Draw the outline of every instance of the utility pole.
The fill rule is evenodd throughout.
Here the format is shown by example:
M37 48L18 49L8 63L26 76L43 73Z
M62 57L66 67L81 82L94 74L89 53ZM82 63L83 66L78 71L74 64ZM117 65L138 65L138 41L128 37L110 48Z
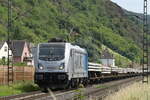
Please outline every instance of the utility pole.
M144 83L148 83L148 74L149 72L148 73L149 61L149 55L148 51L149 53L148 47L149 49L148 42L148 30L147 15L147 3L148 5L147 0L144 0L144 6L143 21L143 64L142 68L143 74L142 73L143 78L142 82Z
M10 35L12 32L12 0L8 0L8 28L7 26L8 30L7 39L8 47L7 51L8 49L7 53L8 51L7 65L8 71L7 69L8 72L7 73L8 79L7 77L8 82L8 86L10 83L13 83L13 62L12 58L13 60L12 53L13 52L11 52L13 48L12 43L10 40L10 36L12 35Z

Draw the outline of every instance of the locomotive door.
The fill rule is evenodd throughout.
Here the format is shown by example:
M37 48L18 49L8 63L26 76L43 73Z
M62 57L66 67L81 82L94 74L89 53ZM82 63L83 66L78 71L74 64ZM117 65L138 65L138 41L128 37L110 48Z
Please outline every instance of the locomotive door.
M75 74L76 72L76 71L78 64L78 60L79 60L77 56L77 54L75 50L70 51L72 52L72 73Z
M80 53L75 50L70 51L73 52L71 54L72 58L71 56L72 60L71 58L72 62L72 66L71 71L72 69L71 73L72 71L73 76L77 76L81 74L82 73L84 69L83 64L81 53Z
M74 67L75 69L75 63L74 65L75 59L75 53L73 49L72 52L72 70L73 74L75 71Z
M73 70L75 74L79 74L81 72L82 72L81 62L82 64L81 58L81 54L79 52L75 51L74 52L74 59L73 64L74 62L73 66L74 64Z
M70 62L69 60L70 64L70 67L69 67L72 77L75 71L75 62L74 64L75 60L75 56L73 48L70 53Z

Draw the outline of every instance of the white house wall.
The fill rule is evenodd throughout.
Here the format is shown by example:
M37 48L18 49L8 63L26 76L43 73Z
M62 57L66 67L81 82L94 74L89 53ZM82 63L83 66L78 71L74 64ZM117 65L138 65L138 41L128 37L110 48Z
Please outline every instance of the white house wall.
M106 66L115 66L115 59L101 59L101 63Z
M5 42L0 50L0 59L4 58L2 57L8 58L8 46L6 42ZM7 47L7 51L5 51L5 47ZM10 49L10 51L10 56L12 53Z

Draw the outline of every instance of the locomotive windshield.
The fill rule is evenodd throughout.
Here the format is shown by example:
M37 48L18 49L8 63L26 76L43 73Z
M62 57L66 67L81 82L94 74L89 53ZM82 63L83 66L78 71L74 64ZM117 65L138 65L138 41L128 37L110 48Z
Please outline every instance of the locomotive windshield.
M39 48L39 58L40 60L49 61L58 61L64 59L65 47L65 45L61 45L47 44L41 44Z

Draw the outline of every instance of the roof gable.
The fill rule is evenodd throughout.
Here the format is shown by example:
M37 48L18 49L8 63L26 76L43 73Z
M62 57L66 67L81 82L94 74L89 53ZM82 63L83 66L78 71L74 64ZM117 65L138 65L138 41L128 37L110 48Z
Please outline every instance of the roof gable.
M0 44L0 50L2 48L5 43L5 41L1 41Z
M14 57L15 56L22 56L23 51L25 46L26 41L22 40L14 40L13 39L11 48L13 52Z
M102 52L101 57L101 59L114 59L113 54L110 53L108 49L106 49Z

